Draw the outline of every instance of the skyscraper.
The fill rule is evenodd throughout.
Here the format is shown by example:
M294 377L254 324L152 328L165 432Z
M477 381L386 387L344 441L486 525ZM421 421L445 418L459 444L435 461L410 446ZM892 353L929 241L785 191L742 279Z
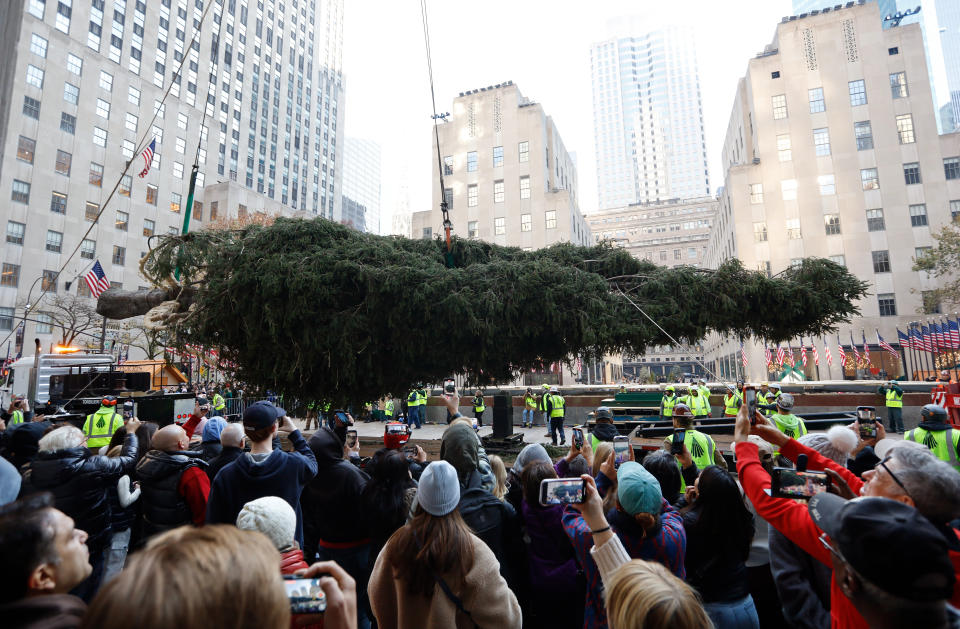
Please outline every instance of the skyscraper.
M710 192L695 42L692 29L682 26L670 26L644 33L641 19L617 20L615 27L620 32L594 45L591 51L591 63L597 178L600 209L678 198L702 197Z
M87 297L86 284L77 280L98 258L114 287L134 288L146 284L137 267L152 235L180 232L192 163L198 158L197 188L191 229L262 212L340 218L343 117L343 83L341 78L342 0L6 0L0 8L0 59L0 199L0 221L7 233L0 255L0 339L10 330L21 304L41 293ZM55 327L41 304L33 303L25 335L47 344ZM139 151L155 139L155 155L149 172L139 177L144 164Z
M800 15L804 13L809 13L815 10L819 11L828 8L832 9L838 5L846 5L846 0L842 2L836 0L792 0L792 10L795 15ZM874 1L878 3L881 19L898 11L897 0L867 0ZM884 28L890 28L890 23L884 21ZM917 2L913 2L911 7Z
M381 152L379 144L371 140L346 136L344 145L343 170L343 200L344 206L342 222L351 224L361 230L379 234L381 229L380 210L381 186ZM348 213L348 200L350 208Z

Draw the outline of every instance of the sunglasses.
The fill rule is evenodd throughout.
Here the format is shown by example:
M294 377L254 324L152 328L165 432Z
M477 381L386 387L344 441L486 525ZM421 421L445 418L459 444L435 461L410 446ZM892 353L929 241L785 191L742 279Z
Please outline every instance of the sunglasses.
M892 479L903 491L907 496L912 498L908 490L896 475L891 471L887 465L887 463L891 458L892 454L888 454L883 460L879 461L875 467L882 467L884 470Z

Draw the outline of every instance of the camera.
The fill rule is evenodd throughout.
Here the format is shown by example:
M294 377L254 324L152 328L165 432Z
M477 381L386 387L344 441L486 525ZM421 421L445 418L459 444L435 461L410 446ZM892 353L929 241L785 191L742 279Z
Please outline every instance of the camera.
M674 455L682 455L684 448L686 430L678 430L673 433L670 449L670 453Z
M324 612L326 607L325 594L319 584L319 578L306 578L302 579L296 578L284 578L284 586L292 614L320 614Z
M831 485L831 481L825 472L817 471L804 471L787 468L774 467L773 471L771 492L772 496L807 500L814 496L827 490Z
M583 431L581 426L574 426L572 430L573 434L573 441L574 445L577 450L582 450L584 443L584 436Z
M629 459L628 454L627 454L631 446L629 442L629 437L623 436L615 436L613 443L613 449L615 456L615 466L619 467L621 463Z
M541 480L540 491L540 505L545 506L559 504L580 504L584 502L586 493L585 486L585 481L582 479L568 479L549 478Z

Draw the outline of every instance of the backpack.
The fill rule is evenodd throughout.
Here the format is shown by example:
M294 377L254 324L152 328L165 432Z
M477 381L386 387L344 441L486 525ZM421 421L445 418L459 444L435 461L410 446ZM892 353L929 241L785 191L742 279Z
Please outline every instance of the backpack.
M473 533L487 545L500 563L500 572L509 584L514 583L511 567L510 553L507 552L506 543L507 530L510 524L506 505L478 484L471 483L466 489L462 489L458 511Z

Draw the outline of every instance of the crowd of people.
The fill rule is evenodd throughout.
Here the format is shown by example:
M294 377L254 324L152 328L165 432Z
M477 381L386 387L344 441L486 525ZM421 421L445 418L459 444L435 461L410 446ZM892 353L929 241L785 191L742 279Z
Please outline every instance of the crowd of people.
M789 415L792 401L782 393L769 417L738 404L733 418L735 474L712 437L695 429L700 407L676 400L668 406L677 435L643 458L613 448L618 433L609 408L596 409L594 431L572 441L557 460L540 444L527 444L510 467L484 449L474 423L458 413L459 397L445 397L451 418L433 462L420 447L382 448L364 460L337 414L306 438L282 408L267 400L248 405L236 424L199 405L186 423L163 426L126 418L104 445L91 449L86 432L27 415L0 434L0 556L0 617L5 627L167 627L186 626L384 628L510 627L659 628L959 628L960 473L923 440L889 440L882 429L865 439L857 422L812 434L776 417ZM801 498L780 494L777 479L784 474L821 474L830 490ZM542 486L557 479L571 479L581 490L569 501L544 502ZM942 407L923 409L922 431L947 422ZM326 601L323 615L299 605L322 597ZM548 411L564 404L547 391ZM541 406L532 393L524 411Z

